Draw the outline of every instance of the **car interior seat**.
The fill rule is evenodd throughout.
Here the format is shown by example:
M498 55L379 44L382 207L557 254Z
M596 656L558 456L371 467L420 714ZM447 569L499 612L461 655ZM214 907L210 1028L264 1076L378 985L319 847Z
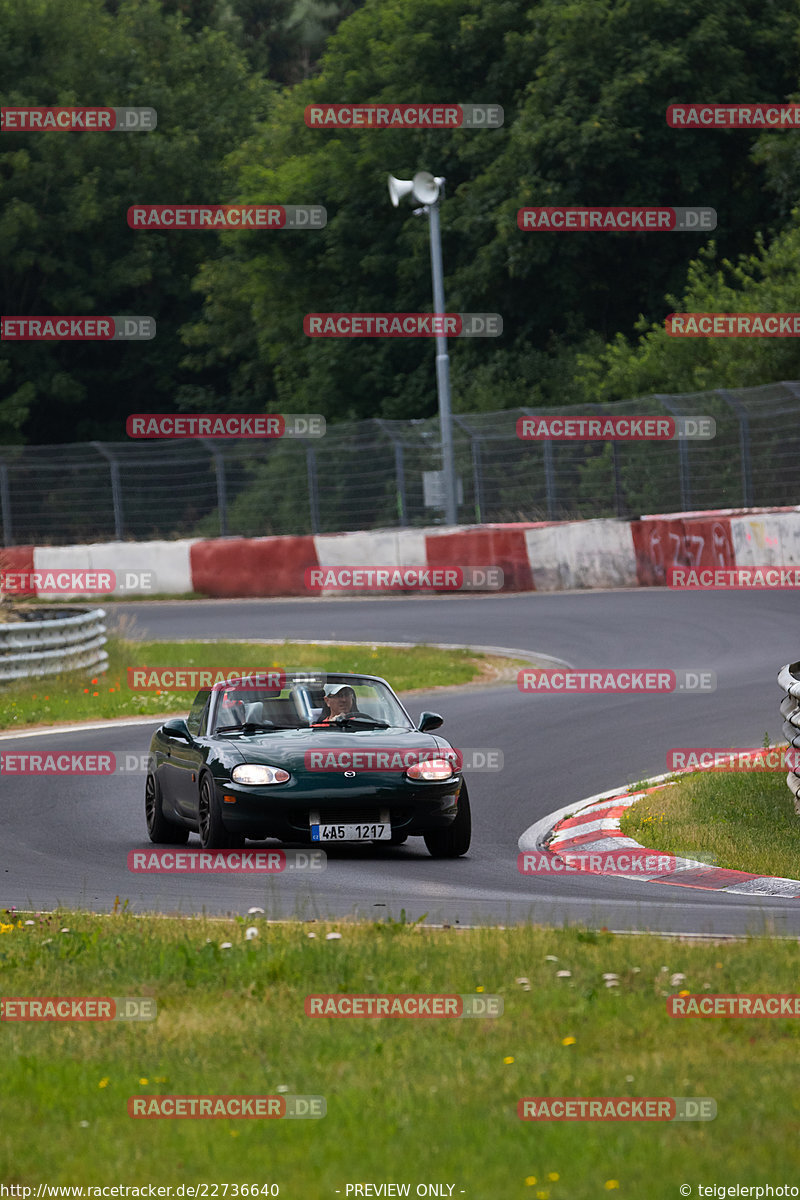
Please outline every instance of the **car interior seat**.
M327 706L325 700L325 692L323 687L309 687L307 690L311 708L311 716L312 722L319 722L328 712Z

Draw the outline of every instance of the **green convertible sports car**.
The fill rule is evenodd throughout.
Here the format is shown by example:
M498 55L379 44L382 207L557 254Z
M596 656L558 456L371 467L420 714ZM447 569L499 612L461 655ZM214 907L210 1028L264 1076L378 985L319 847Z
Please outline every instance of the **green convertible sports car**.
M443 724L440 715L423 711L416 726L389 685L378 677L353 674L321 675L299 672L255 674L222 681L198 691L187 718L168 719L152 736L145 790L146 825L152 842L185 844L191 831L197 831L204 849L240 848L246 839L274 838L294 843L383 842L398 846L410 836L422 836L431 855L455 858L468 852L471 835L470 805L459 752L431 732Z

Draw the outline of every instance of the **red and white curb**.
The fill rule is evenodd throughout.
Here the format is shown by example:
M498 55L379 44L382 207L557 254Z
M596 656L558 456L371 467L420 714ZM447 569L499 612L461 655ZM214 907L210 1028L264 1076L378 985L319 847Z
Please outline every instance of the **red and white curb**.
M551 871L539 871L538 874L563 876L567 867L567 856L617 854L621 851L634 852L638 861L644 856L664 859L664 852L649 849L620 832L622 812L647 794L669 786L677 771L645 781L649 785L634 793L624 792L617 788L565 807L541 819L522 834L518 842L520 853L546 852L561 863ZM649 883L654 882L734 894L800 898L800 880L758 875L747 872L707 865L695 860L669 855L672 870L661 872L628 874L620 870L608 871L577 867L573 857L569 867L570 874L600 875Z

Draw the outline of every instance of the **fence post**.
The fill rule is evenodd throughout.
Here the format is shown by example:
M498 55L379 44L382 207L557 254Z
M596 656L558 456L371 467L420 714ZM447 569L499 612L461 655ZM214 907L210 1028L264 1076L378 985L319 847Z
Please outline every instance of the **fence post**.
M752 464L751 459L751 446L749 416L738 398L729 391L724 389L719 389L717 393L725 400L738 416L739 424L739 435L742 489L742 506L746 508L753 507Z
M3 544L8 547L14 545L11 512L11 506L8 467L5 460L0 460L0 515L2 519L3 531Z
M386 427L386 420L382 418L373 418L378 427L392 442L394 453L396 494L399 526L408 527L404 464L404 450L402 442L392 431Z
M692 511L691 494L690 469L688 450L688 442L682 437L678 442L679 478L682 512ZM677 412L674 400L667 394L655 394L655 396L672 415L677 416L683 415Z
M453 421L466 435L470 441L470 446L473 480L473 499L476 523L481 525L483 508L482 481L482 469L480 435L473 432L473 428L457 414L453 414Z
M547 518L551 520L555 520L556 502L556 487L553 445L550 440L543 440L542 445ZM521 406L517 411L526 416L534 416L539 415L540 410L525 406Z
M547 515L550 520L555 520L556 496L553 445L550 440L544 440L542 447L543 451Z
M93 441L89 443L108 461L110 469L112 497L115 531L115 540L123 541L123 521L121 485L118 461L111 451L99 441Z
M319 523L319 505L316 457L313 446L308 445L306 449L307 469L311 531L314 536L320 532Z
M473 471L473 481L475 516L476 524L482 524L483 505L481 440L477 434L471 437L471 447Z
M398 440L394 442L395 467L399 523L401 527L407 527L408 525L405 489L404 458L403 444Z
M615 494L615 505L617 517L623 517L623 503L621 473L619 458L619 444L615 441L611 441Z
M208 451L214 459L217 489L217 503L220 527L219 536L226 537L228 532L227 527L227 503L226 478L224 458L221 452L210 439L202 437L197 439Z

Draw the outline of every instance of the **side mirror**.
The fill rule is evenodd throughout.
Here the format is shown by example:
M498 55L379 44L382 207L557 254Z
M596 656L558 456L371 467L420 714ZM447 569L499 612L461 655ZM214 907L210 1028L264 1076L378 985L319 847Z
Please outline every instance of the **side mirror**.
M167 738L184 741L191 746L193 743L193 739L188 729L186 722L183 718L172 718L164 723L160 730Z
M420 716L418 727L420 732L426 732L434 730L438 728L443 724L443 720L442 716L436 713L428 711L423 711Z

